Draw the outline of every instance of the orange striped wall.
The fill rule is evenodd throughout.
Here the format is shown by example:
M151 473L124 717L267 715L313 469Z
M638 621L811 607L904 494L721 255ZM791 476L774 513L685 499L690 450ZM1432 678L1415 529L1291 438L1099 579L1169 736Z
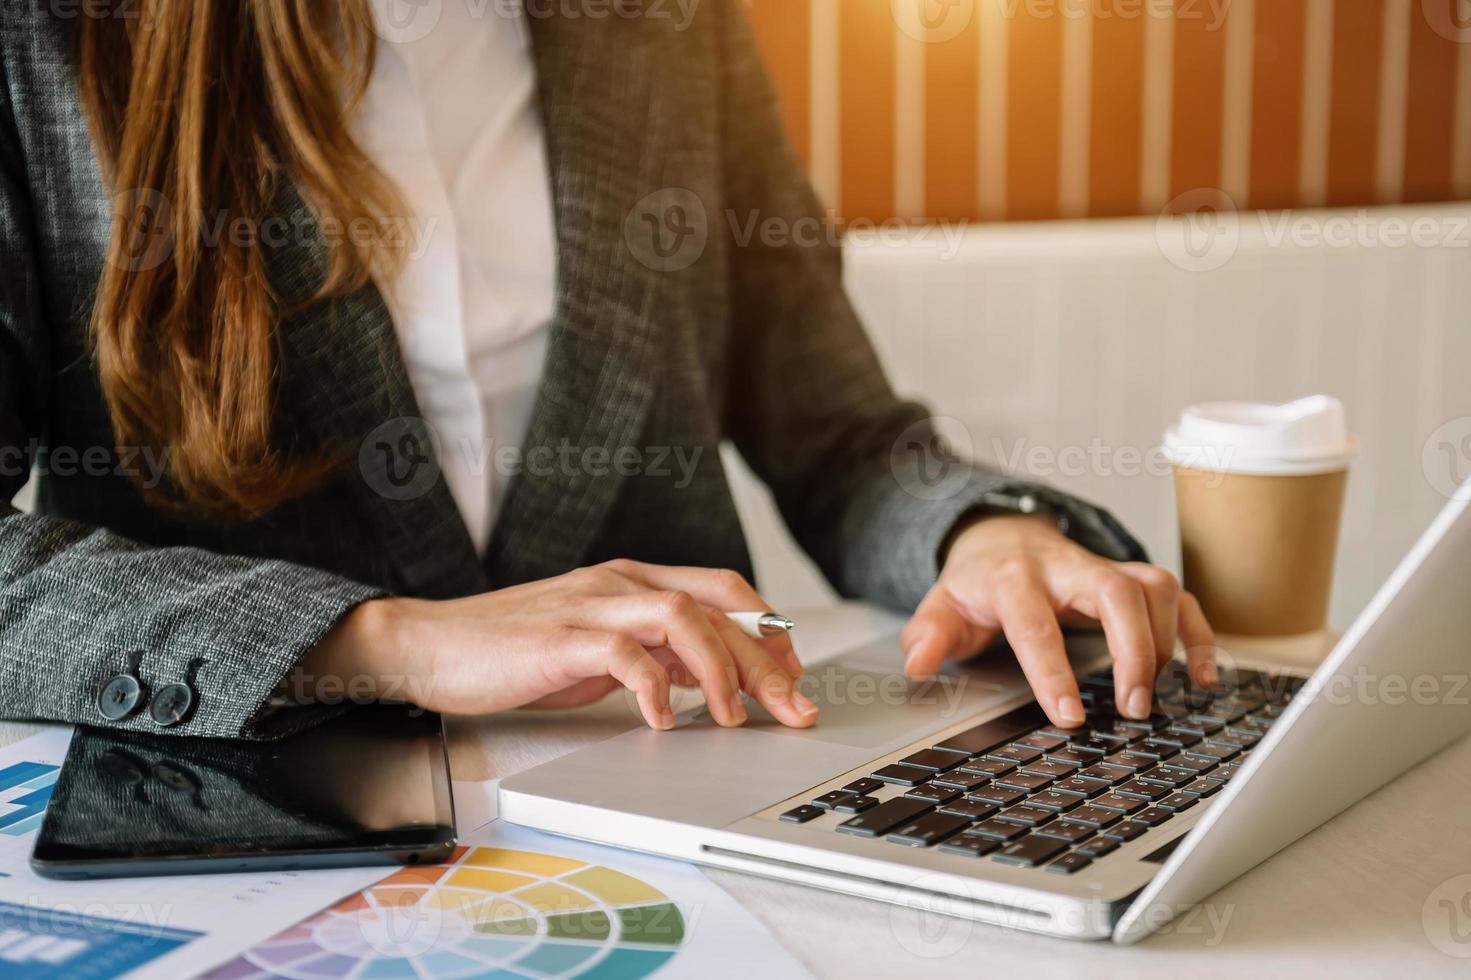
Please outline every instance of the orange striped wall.
M1459 13L1462 0L745 0L782 97L788 131L826 200L845 219L1017 220L1154 213L1179 194L1200 188L1221 188L1241 208L1435 201L1471 197L1471 21Z

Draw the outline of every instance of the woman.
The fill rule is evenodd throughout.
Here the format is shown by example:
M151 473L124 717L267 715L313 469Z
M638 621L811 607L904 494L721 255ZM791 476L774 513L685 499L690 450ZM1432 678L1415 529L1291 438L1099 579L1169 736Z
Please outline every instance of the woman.
M7 501L38 471L37 508L0 520L0 710L4 715L228 737L262 737L312 718L298 703L344 696L402 698L446 713L585 704L626 686L651 726L670 728L669 683L699 684L722 726L744 722L743 690L789 726L812 725L817 711L793 686L802 669L785 639L748 640L722 612L770 608L745 580L750 563L717 448L728 437L771 488L794 533L842 593L916 611L903 635L907 673L920 678L1006 634L1052 721L1077 724L1084 714L1063 651L1058 620L1101 623L1112 642L1121 711L1147 713L1153 676L1182 635L1197 682L1213 683L1209 630L1196 604L1105 514L1075 500L942 458L937 493L925 410L892 395L845 297L833 249L739 230L773 220L788 229L820 212L779 127L773 97L736 0L709 0L692 9L630 0L583 11L576 4L317 0L96 0L83 4L5 4L3 19L0 410Z

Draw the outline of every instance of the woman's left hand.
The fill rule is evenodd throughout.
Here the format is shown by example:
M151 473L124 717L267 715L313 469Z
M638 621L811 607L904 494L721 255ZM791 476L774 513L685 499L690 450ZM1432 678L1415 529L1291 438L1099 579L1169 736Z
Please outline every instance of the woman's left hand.
M1177 636L1184 642L1191 679L1200 686L1215 685L1214 636L1196 599L1166 570L1146 564L1113 562L1097 556L1065 537L1050 519L1032 516L996 516L979 519L953 536L939 579L901 634L907 675L918 680L934 675L946 660L971 658L1005 634L1040 704L1054 724L1077 727L1086 717L1064 646L1062 626L1102 626L1112 653L1117 704L1124 715L1141 719L1149 714L1156 676L1173 655Z

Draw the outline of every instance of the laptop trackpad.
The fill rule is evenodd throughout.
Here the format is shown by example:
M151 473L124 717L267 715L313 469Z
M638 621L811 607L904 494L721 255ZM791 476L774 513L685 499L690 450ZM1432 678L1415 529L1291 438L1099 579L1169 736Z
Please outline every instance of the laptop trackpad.
M748 727L771 735L869 749L906 744L925 734L998 705L1015 694L1015 689L985 681L968 672L943 674L930 681L915 684L896 672L881 673L839 663L815 666L798 684L798 689L820 707L818 723L811 729L792 729L781 725L755 701L748 702L750 720ZM709 715L702 712L698 720L708 723Z

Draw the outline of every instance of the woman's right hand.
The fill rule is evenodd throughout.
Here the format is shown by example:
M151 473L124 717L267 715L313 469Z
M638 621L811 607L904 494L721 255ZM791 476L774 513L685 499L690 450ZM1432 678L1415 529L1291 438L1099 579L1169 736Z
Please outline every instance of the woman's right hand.
M723 613L771 609L741 576L732 571L661 566L618 560L553 578L459 600L435 601L393 598L365 602L348 615L309 652L288 682L287 692L299 700L324 700L323 694L402 700L447 714L484 714L516 707L569 708L591 703L622 687L634 692L642 715L653 728L671 729L670 683L701 687L715 721L724 726L740 726L748 718L740 694L744 690L786 726L809 727L816 721L817 708L794 688L803 670L786 635L756 641L748 636Z

